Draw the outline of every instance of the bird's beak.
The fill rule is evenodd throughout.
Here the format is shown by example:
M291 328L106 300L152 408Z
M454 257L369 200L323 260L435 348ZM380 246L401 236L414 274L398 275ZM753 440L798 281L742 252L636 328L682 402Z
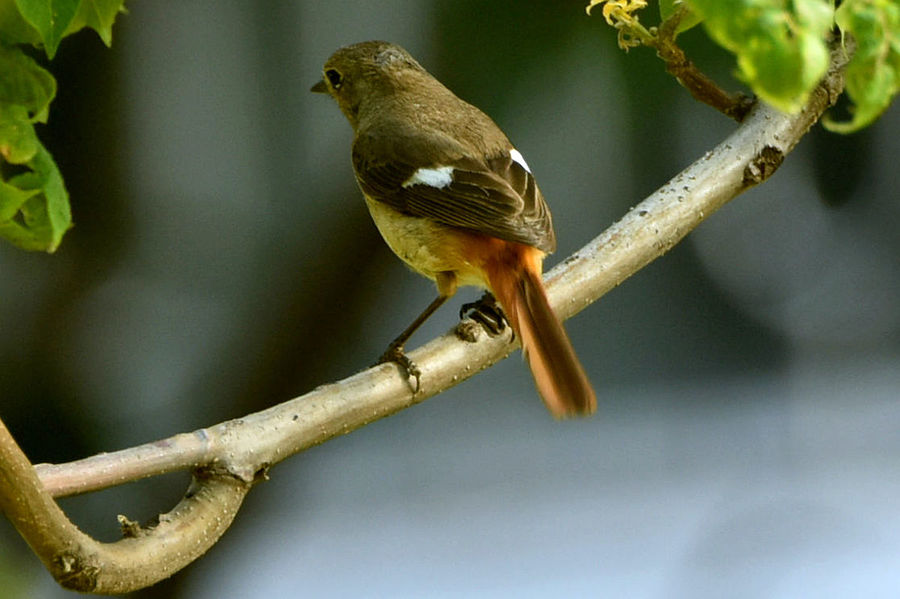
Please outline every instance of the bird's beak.
M328 93L328 88L323 79L319 81L313 85L310 89L311 92L318 93Z

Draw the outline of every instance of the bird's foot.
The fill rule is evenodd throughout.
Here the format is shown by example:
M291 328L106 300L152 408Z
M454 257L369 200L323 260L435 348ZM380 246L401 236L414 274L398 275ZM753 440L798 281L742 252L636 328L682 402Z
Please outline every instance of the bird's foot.
M505 330L508 323L502 310L493 295L489 292L485 292L483 296L477 301L463 304L460 308L459 315L461 320L470 319L480 324L487 334L492 337L499 335Z
M408 356L404 351L403 344L391 343L385 351L379 358L377 364L392 362L396 363L405 370L408 376L414 379L413 392L414 394L418 393L420 386L421 371L415 363Z

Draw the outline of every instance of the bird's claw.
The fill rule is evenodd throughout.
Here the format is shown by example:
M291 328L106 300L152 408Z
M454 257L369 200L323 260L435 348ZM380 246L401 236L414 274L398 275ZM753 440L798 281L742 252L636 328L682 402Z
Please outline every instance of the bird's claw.
M421 371L415 363L408 356L404 351L403 345L399 345L391 344L378 360L378 364L390 362L396 363L405 370L408 376L414 379L413 393L416 394L420 389L420 383Z
M459 315L461 320L468 318L480 324L487 334L492 337L501 334L505 329L507 325L507 320L495 298L491 293L486 292L479 300L463 304L460 308Z

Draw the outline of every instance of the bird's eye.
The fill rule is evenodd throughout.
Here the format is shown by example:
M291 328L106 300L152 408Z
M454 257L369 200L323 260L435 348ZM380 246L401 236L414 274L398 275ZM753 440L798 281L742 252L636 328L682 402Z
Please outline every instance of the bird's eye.
M325 71L325 74L334 89L338 89L341 85L343 79L341 74L337 70L333 69L329 69Z

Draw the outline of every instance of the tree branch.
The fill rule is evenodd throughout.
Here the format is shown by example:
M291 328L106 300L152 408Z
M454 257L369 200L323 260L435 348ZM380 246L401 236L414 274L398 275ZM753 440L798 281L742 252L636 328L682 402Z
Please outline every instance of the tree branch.
M383 364L255 414L160 441L60 465L45 464L32 467L0 422L0 505L56 578L67 587L118 594L145 586L167 577L203 553L228 527L250 486L274 464L298 452L420 402L451 387L509 355L515 347L508 333L489 338L470 320L409 354L422 370L420 392L412 394L406 375L395 364ZM846 54L838 47L832 52L832 68L800 113L788 116L765 105L756 106L732 135L633 209L602 234L548 273L546 279L549 298L562 319L572 316L667 251L708 216L743 191L765 180L841 92ZM93 491L142 478L182 469L195 470L194 488L156 527L146 531L127 523L130 537L108 545L96 542L72 525L54 502L53 497Z
M226 474L197 471L186 495L169 513L161 515L154 527L142 528L120 516L127 537L114 543L101 543L82 532L69 520L43 487L34 468L0 421L0 506L61 586L81 591L109 594L125 593L154 584L178 571L205 553L229 527L250 487L248 483Z

